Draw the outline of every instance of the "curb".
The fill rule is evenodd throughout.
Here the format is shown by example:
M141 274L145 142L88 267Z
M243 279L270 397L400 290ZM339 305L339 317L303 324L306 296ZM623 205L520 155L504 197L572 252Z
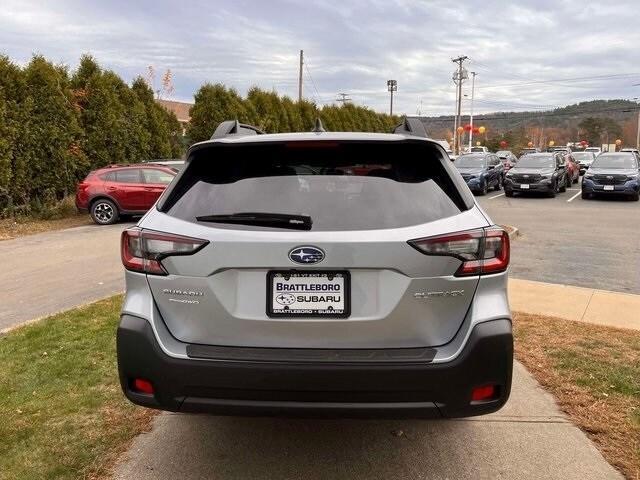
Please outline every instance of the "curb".
M499 225L507 231L510 240L513 240L519 236L520 236L520 232L519 228L513 226L507 225Z

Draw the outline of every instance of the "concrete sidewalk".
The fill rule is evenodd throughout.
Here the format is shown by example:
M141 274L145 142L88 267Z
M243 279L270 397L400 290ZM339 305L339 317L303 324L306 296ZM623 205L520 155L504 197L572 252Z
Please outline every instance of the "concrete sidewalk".
M221 417L163 413L155 419L153 431L138 437L115 470L115 479L229 479L238 480L261 479L472 479L562 479L566 480L621 479L621 475L607 463L588 438L559 411L551 395L542 389L520 364L515 364L511 399L501 411L487 416L449 421L390 420L319 420Z
M640 330L640 295L627 294L573 286L552 284L511 278L509 282L509 298L512 311L558 317L570 320L579 321L607 326Z

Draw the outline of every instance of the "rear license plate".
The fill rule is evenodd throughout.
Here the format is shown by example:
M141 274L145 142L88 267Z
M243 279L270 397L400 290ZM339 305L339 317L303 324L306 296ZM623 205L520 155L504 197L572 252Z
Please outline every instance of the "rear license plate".
M612 185L605 185L603 190L612 191L614 190L614 186Z
M267 316L272 317L325 317L344 318L350 315L350 275L348 271L270 271L267 275Z
M529 184L521 184L520 187L522 189L529 189Z

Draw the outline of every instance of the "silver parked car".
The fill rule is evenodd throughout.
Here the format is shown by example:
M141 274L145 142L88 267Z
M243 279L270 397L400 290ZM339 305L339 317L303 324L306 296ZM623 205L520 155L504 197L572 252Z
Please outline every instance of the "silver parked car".
M191 146L184 169L137 226L122 232L122 257L126 272L126 294L117 335L119 373L124 394L135 404L172 411L243 415L277 415L362 417L454 417L484 414L501 409L510 394L513 354L511 319L507 296L508 235L482 211L441 146L427 138L423 128L408 119L391 134L325 132L319 124L314 132L266 135L238 122L223 122L211 139Z

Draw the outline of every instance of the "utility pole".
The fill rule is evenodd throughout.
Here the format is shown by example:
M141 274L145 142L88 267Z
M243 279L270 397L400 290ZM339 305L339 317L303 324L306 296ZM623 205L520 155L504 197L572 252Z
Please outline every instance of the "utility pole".
M452 60L452 62L458 64L458 69L454 76L454 81L457 85L457 95L456 118L456 124L460 127L461 121L461 111L462 89L462 83L468 76L466 72L463 68L463 62L469 57L465 56L461 56ZM459 135L456 128L455 136L456 134L456 139L455 143L457 148L456 154L460 154L461 149Z
M336 101L342 103L344 106L344 104L352 101L352 100L347 93L340 92L337 95Z
M300 104L302 100L303 88L303 63L304 65L303 56L303 50L300 50L299 67L298 93L298 101Z
M472 76L472 91L471 96L470 119L470 124L469 139L468 143L469 151L471 151L473 138L473 117L474 101L475 79L475 78L477 74L476 72L471 72Z
M388 90L390 93L390 116L393 116L393 95L396 90L397 92L397 81L395 80L388 80L387 83Z

